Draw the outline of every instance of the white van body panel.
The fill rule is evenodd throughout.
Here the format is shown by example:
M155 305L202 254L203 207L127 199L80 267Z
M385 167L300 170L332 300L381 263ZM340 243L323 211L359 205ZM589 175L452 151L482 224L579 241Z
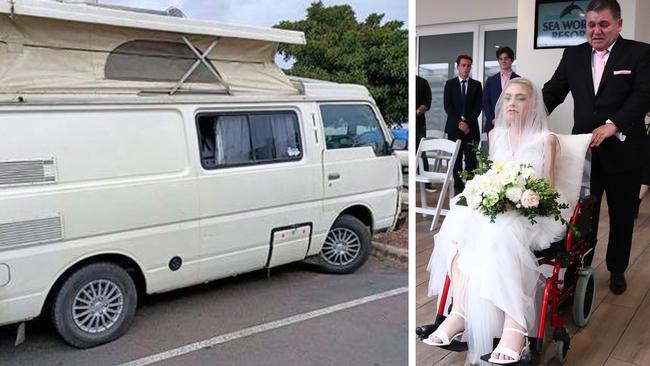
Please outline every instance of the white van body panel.
M0 243L0 263L4 284L0 284L0 325L31 319L39 315L50 290L67 270L87 259L103 255L122 256L135 262L143 274L146 293L157 293L250 271L300 260L319 253L330 228L343 211L352 207L364 207L370 214L373 230L387 229L396 221L400 166L394 156L376 156L370 147L330 150L326 149L318 100L270 98L255 102L248 97L239 102L226 103L215 97L219 102L194 104L187 102L144 103L94 102L49 103L0 105L0 167L6 162L50 159L54 162L46 167L54 172L54 181L29 184L0 184L0 239L13 239ZM197 131L197 114L233 112L280 111L296 113L300 128L302 158L294 161L214 169L202 168ZM182 265L176 272L170 269L169 262L175 255L182 258ZM20 244L36 231L43 230L43 236ZM332 171L340 174L340 181L329 182L327 177ZM47 222L47 230L29 224ZM372 104L371 99L358 99L359 103Z
M314 223L320 215L322 203L322 170L320 158L320 146L315 143L313 134L302 133L303 158L298 161L256 165L200 171L198 180L201 223L201 278L205 280L262 268L288 263L305 258L310 240L311 230L302 235L287 232L288 227L295 225L309 225L318 227L319 231L324 231L322 222ZM291 112L297 115L300 126L305 126L305 116L297 105L285 104L279 105L275 104L239 105L235 108L202 109L200 113L215 113L269 111ZM284 237L279 236L273 240L273 255L269 258L270 229L284 229ZM246 230L246 235L242 236L242 229ZM301 109L310 109L306 104Z

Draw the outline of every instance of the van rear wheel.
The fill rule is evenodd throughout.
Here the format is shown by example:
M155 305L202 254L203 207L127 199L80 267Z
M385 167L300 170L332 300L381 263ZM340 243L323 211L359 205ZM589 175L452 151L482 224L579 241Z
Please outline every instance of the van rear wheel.
M81 268L67 278L55 296L52 308L52 321L57 331L66 342L75 347L82 348L87 348L112 341L124 334L131 327L137 305L137 292L134 282L127 272L120 266L110 263L95 263Z
M370 252L371 244L371 237L369 228L354 216L347 215L343 215L336 220L328 233L318 258L318 268L326 273L345 274L354 272L366 262Z

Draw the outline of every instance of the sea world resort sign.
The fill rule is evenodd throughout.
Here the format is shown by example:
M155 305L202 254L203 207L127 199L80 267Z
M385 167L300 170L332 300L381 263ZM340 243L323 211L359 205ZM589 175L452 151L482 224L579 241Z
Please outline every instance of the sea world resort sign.
M590 1L566 1L544 0L536 0L535 27L535 48L558 48L580 44L586 41L586 20L585 15L587 6Z

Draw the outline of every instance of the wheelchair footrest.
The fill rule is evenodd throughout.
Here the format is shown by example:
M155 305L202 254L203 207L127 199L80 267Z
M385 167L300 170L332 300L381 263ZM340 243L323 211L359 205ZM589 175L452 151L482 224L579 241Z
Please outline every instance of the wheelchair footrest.
M437 319L436 323L432 324L428 324L416 327L416 334L421 341L428 338L439 326L446 317L442 316ZM443 349L455 352L462 352L467 351L468 347L467 343L454 340L447 346L437 346Z
M541 364L541 342L535 337L528 337L530 345L529 352L523 355L519 362L515 363L508 364L508 365L531 366L537 366ZM481 356L480 359L486 362L491 358L492 352L486 354ZM493 349L495 349L500 341L500 338L493 338Z

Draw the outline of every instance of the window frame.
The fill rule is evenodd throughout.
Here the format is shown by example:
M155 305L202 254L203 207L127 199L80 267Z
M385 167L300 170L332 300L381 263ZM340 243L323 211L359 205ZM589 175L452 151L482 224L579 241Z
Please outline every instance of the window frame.
M264 165L268 165L280 163L298 162L302 161L305 156L305 146L302 125L299 112L294 109L255 109L253 110L230 110L208 111L200 111L195 114L195 124L197 143L197 149L199 161L202 168L206 171L210 171ZM247 124L249 131L249 140L253 149L252 140L252 136L250 126L250 115L292 115L295 119L295 124L297 128L298 136L298 147L301 153L295 157L284 158L280 159L270 159L257 161L255 160L243 163L224 165L206 166L205 161L202 156L202 151L201 146L202 142L202 138L200 126L200 119L203 117L211 117L213 118L221 116L246 116ZM275 135L273 139L275 143Z
M386 124L378 110L375 104L364 100L360 101L321 101L317 102L318 109L317 107L322 129L322 134L323 146L325 150L333 151L338 150L345 149L370 147L376 157L381 157L391 155L388 150L392 141L392 136L388 130ZM376 120L384 138L385 146L385 153L382 155L378 155L372 147L368 146L363 146L343 148L334 149L327 147L327 138L325 130L325 122L321 107L329 105L336 105L343 106L341 105L354 106L368 106L371 110Z

